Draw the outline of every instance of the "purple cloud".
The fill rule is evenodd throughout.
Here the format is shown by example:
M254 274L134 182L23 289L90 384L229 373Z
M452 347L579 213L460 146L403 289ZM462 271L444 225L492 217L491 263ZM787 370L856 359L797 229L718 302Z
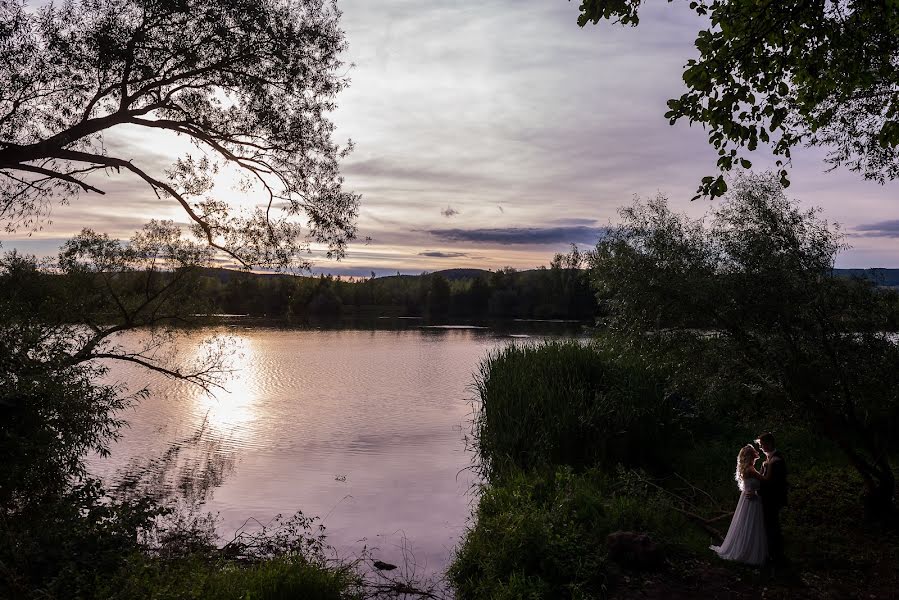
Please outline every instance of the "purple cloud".
M469 255L464 252L454 252L432 251L419 252L417 256L436 258L453 258L466 257Z
M899 219L889 220L866 224L857 225L855 229L864 233L865 236L878 237L884 237L899 238Z
M583 225L574 226L528 227L461 229L435 229L427 231L432 235L446 241L457 242L488 243L527 245L544 245L566 243L593 244L606 232L606 228L600 227L590 227Z

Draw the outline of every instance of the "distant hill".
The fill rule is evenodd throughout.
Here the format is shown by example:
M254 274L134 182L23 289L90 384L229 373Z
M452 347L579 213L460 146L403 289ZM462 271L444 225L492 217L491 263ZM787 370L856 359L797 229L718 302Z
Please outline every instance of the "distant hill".
M448 280L473 279L482 276L489 276L492 272L484 269L462 268L456 268L452 269L447 269L434 272L435 275L441 275Z
M233 269L213 267L208 267L201 270L202 275L216 279L223 283L227 283L233 276L245 277L250 276L263 278L280 277L284 274L276 273L270 273L248 272L237 269Z
M834 269L836 275L849 278L852 277L867 279L872 281L881 286L895 287L899 287L899 269L881 268L870 268L866 269Z

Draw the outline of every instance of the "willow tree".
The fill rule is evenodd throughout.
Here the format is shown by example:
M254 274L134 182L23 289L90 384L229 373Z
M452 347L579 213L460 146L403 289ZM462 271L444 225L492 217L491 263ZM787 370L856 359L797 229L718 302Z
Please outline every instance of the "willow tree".
M686 60L683 76L688 92L669 101L666 116L672 124L682 119L705 126L709 143L718 150L718 170L725 172L737 165L751 167L747 154L761 144L769 144L779 163L781 185L789 185L787 169L792 148L803 144L828 148L828 164L846 167L880 183L899 177L899 3L892 0L874 2L867 0L818 1L790 0L685 0L680 2L700 18L695 44L699 57ZM582 26L605 19L623 25L638 26L642 0L581 0L578 23ZM728 189L723 175L703 177L698 194L720 196Z
M897 451L895 431L899 424L899 346L888 332L899 294L878 288L870 281L839 278L834 271L834 259L845 246L837 229L812 210L803 210L786 197L775 175L741 177L707 220L695 220L671 211L663 197L621 209L621 223L604 235L591 259L591 273L611 331L637 351L649 353L669 367L675 378L726 418L754 420L762 413L768 427L777 421L816 432L840 449L865 482L864 497L870 515L882 515L892 507L896 481L889 458Z
M339 257L354 234L359 196L344 190L338 161L349 149L333 142L334 125L328 118L338 92L348 84L340 56L346 45L336 4L325 0L71 0L31 10L22 0L1 0L0 9L0 217L8 230L41 227L55 202L83 202L104 193L104 173L121 172L131 176L148 191L179 204L197 236L244 266L289 267L308 266L307 253L312 243L321 243L330 257ZM196 150L171 157L171 167L160 173L152 156L138 155L132 145L109 142L128 129L166 152L174 135L191 141ZM216 192L216 174L221 168L239 172L243 193L254 199L253 208L242 210Z

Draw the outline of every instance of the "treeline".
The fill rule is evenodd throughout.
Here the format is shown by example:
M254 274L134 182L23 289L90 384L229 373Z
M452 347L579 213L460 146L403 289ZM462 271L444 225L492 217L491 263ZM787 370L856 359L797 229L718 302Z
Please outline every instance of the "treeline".
M267 275L221 270L209 270L203 274L200 290L212 312L270 317L343 316L417 316L430 319L469 318L592 319L596 313L595 293L591 290L586 269L565 266L561 260L554 260L550 267L524 271L507 268L493 272L477 270L452 270L414 276L401 275L349 281L335 276L303 277L280 275Z

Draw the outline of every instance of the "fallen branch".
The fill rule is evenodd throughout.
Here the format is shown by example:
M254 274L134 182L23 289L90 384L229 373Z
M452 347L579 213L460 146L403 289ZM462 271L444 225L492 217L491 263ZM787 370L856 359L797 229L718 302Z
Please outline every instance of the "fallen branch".
M632 473L643 483L657 490L672 501L671 508L688 518L706 532L712 535L718 540L723 540L724 536L713 524L732 517L733 512L719 511L719 515L709 518L705 518L696 512L697 506L690 500L664 487L636 471ZM708 493L694 485L679 474L675 473L676 477L688 486L694 495L698 493L713 502L716 500ZM681 504L676 506L675 502Z
M705 531L715 537L717 541L725 539L721 532L712 526L711 523L722 518L723 516L716 517L710 520L702 517L696 514L672 505L674 510L686 516L698 525ZM725 516L730 516L733 514L731 513Z

